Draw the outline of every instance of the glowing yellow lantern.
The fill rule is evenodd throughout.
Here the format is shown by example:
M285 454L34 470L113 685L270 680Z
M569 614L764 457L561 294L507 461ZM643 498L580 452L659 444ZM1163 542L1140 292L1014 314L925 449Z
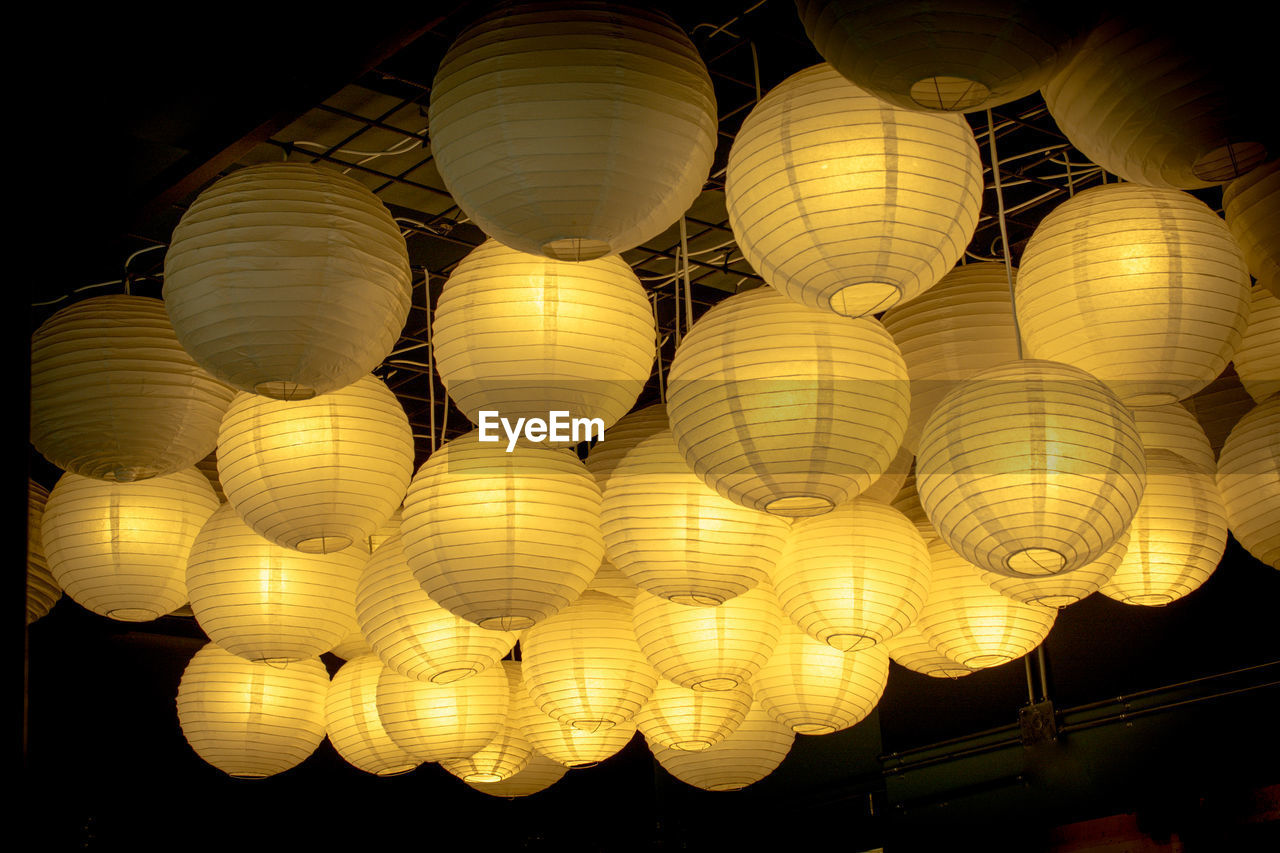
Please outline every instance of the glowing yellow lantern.
M1280 160L1273 161L1246 172L1225 188L1223 195L1223 207L1227 225L1242 250L1250 271L1261 286L1280 299Z
M1216 470L1216 456L1204 429L1187 408L1181 402L1162 406L1143 407L1131 409L1144 449L1163 449L1176 453L1203 470L1212 473Z
M587 589L613 596L629 603L633 603L639 590L633 582L606 559L601 564Z
M752 690L746 685L723 691L691 690L662 678L653 694L636 715L635 722L652 749L659 746L673 749L694 751L703 750L721 741L740 725L753 703Z
M494 797L511 798L527 796L541 792L560 780L568 770L566 766L534 751L524 769L504 780L495 782L476 782L463 779L468 786L480 792ZM445 769L450 770L451 764L445 763Z
M465 758L448 760L441 763L445 770L466 782L485 783L499 782L509 778L520 772L528 764L533 750L516 721L522 694L522 675L520 662L503 660L497 666L508 676L509 696L507 714L498 735L479 751Z
M376 703L380 720L393 742L406 752L423 761L440 762L466 758L478 752L499 736L506 721L509 704L508 678L503 667L496 665L466 678L445 684L408 679L384 667L377 686Z
M63 593L50 571L43 549L41 527L44 510L49 494L45 488L29 478L29 490L27 538L26 624L30 624L47 614Z
M351 659L336 672L328 688L325 703L325 729L334 748L345 761L360 770L379 776L397 775L414 769L420 762L396 745L387 734L378 715L376 701L378 681L384 667L376 655L366 654Z
M1085 566L1066 573L1032 578L1010 577L992 572L983 572L982 579L995 591L1018 602L1058 608L1066 607L1105 587L1117 572L1127 551L1130 533L1126 531L1099 559ZM1146 494L1150 494L1150 482ZM1143 513L1140 505L1139 516Z
M773 719L757 701L736 730L714 745L699 751L678 750L657 746L651 747L654 756L665 770L687 784L710 791L729 791L738 790L759 781L774 771L788 754L796 736L789 727Z
M906 447L904 443L888 466L884 473L858 496L888 504L892 502L904 485L913 467L914 461L914 451Z
M917 625L913 624L905 630L884 642L883 646L893 662L911 671L934 678L958 678L971 674L975 670L954 661L942 654L930 640L926 638Z
M623 749L636 734L635 721L629 720L604 729L589 731L564 724L540 711L522 688L525 695L519 702L519 711L512 723L519 727L536 753L543 755L565 767L586 767L600 763Z
M890 501L890 505L908 518L927 542L938 535L927 515L921 503L916 484L916 474L914 466L896 496Z
M1246 331L1233 359L1236 370L1242 384L1256 402L1262 402L1280 391L1280 300L1258 284L1252 288L1251 307Z
M1218 461L1217 484L1224 502L1229 526L1236 539L1257 559L1275 568L1280 568L1280 397L1274 396L1247 413L1232 430L1225 443Z

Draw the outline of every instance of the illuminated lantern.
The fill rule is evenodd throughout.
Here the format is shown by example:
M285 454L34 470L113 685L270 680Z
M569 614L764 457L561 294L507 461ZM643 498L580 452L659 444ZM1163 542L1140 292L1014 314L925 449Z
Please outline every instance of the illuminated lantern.
M1252 398L1260 403L1280 391L1280 300L1258 284L1253 289L1248 325L1239 347L1235 352L1233 361L1241 382Z
M570 421L566 429L572 437L573 420L598 418L607 430L631 408L652 372L655 350L654 318L644 290L630 266L616 255L574 264L519 252L490 239L462 259L448 278L436 306L433 321L434 350L440 376L451 398L473 423L481 424L480 411L491 410L514 423L516 418L547 417L549 412L561 410ZM586 426L579 431L580 441L600 437Z
M1236 539L1257 559L1275 568L1280 568L1280 437L1280 397L1274 396L1244 416L1227 437L1218 461L1217 484L1225 505L1229 526Z
M1162 449L1176 453L1203 470L1212 473L1216 471L1216 456L1204 430L1191 412L1181 402L1162 406L1142 407L1131 410L1143 445L1145 450Z
M439 762L466 758L478 752L499 736L506 721L509 704L509 686L505 669L496 665L466 678L445 684L433 683L406 678L384 667L376 691L376 703L379 717L388 735L404 751L423 761Z
M939 652L932 642L927 639L917 626L913 624L902 632L884 641L883 646L892 661L905 668L917 673L936 678L959 678L976 671L954 661Z
M630 579L605 559L597 571L587 589L613 596L629 603L634 601L639 590Z
M741 724L752 703L752 693L749 687L743 686L723 691L699 691L687 689L662 678L650 699L642 706L635 719L638 729L645 737L651 749L661 746L673 749L697 751L705 749L721 741Z
M176 473L131 483L116 483L65 473L49 496L42 523L42 538L48 564L58 584L83 607L116 620L134 622L154 620L181 607L189 599L186 578L188 560L198 533L219 505L216 497L206 478L192 467Z
M914 297L933 285L957 262L972 237L980 211L982 191L981 165L973 133L963 117L901 110L850 83L828 65L820 64L793 74L766 95L745 119L732 144L725 179L725 199L730 224L743 255L764 280L797 303L855 318L877 312Z
M1121 536L1137 509L1145 480L1142 446L1132 415L1106 386L1078 368L1050 361L1024 360L985 370L959 385L941 401L925 425L917 462L917 486L922 504L939 535L968 561L985 570L1012 576L1032 577L1068 572L1093 562Z
M497 665L507 676L509 688L508 710L499 734L479 751L466 758L454 759L442 762L444 769L466 782L485 783L500 782L520 772L528 763L532 754L532 748L516 721L522 694L522 681L521 666L519 662L503 660Z
M44 509L50 493L42 486L29 478L29 491L27 537L26 624L30 624L47 614L61 596L62 590L50 571L43 549L41 527Z
M914 466L898 493L889 504L900 512L910 520L927 543L938 535L927 515L921 503L916 484L916 474Z
M495 797L510 798L528 796L546 789L560 780L569 769L565 766L534 751L524 769L504 780L496 782L476 782L463 779L467 785L475 790ZM441 765L450 770L451 764Z
M1104 587L1117 572L1127 551L1130 533L1126 531L1099 559L1085 566L1066 573L1032 578L1010 577L992 572L983 573L982 578L995 591L1018 602L1058 608L1062 608L1081 600ZM1150 495L1150 484L1146 494Z
M160 300L139 296L113 295L91 298L61 309L38 328L31 340L31 442L52 464L80 475L125 482L174 473L194 465L216 446L218 425L235 392L207 374L181 347Z
M560 2L499 9L481 18L457 38L441 62L432 86L428 119L435 165L458 206L486 233L518 250L576 262L623 252L657 236L687 210L701 190L713 160L717 138L717 111L711 82L700 55L683 31L665 14L638 7L617 8L596 3Z
M336 672L329 686L325 702L325 728L331 743L345 761L360 770L379 776L397 775L414 769L420 762L396 745L387 734L378 716L376 698L378 681L383 669L382 663L375 655L368 654L351 659Z
M316 658L293 661L284 667L250 661L226 651L211 642L200 649L186 666L179 685L176 701L178 720L184 736L200 758L235 778L263 778L288 770L305 760L319 745L325 736L325 702L330 680L323 664Z
M604 555L600 524L600 490L581 462L569 451L553 447L518 443L509 454L502 445L481 443L476 430L447 442L424 463L413 479L405 501L402 528L405 557L418 582L432 599L459 617L493 630L522 630L552 615L580 596L590 582Z
M592 766L609 758L624 748L636 734L636 723L629 720L607 728L589 731L563 724L539 710L527 696L520 701L520 710L512 723L520 728L536 753L543 755L565 767L583 767Z
M714 745L699 751L678 750L657 746L652 747L653 755L667 772L689 785L711 791L732 791L746 787L771 774L788 754L796 736L786 725L775 720L756 702L736 730Z
M736 503L784 517L803 517L825 513L868 488L886 469L899 448L907 422L909 395L906 367L890 335L875 318L844 319L791 302L766 286L727 298L701 317L676 352L668 379L667 406L673 438L689 466L714 490Z
M1223 206L1227 225L1242 250L1250 271L1261 286L1280 299L1280 160L1274 160L1245 173L1225 188L1223 195Z
M366 187L335 170L304 163L268 163L241 169L211 185L190 205L175 230L165 260L164 303L182 346L211 374L244 391L281 399L299 400L343 388L372 371L390 352L403 329L411 302L411 275L405 242L385 205Z

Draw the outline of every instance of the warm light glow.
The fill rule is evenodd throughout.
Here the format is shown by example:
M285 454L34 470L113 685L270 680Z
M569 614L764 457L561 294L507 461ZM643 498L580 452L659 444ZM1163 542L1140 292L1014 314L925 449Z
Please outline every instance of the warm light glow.
M1130 533L1126 531L1116 542L1095 561L1072 571L1055 575L1033 578L1010 577L991 572L983 573L982 578L993 590L1018 602L1058 608L1062 608L1081 600L1102 588L1116 573L1127 551Z
M1131 409L1144 449L1164 449L1175 453L1205 471L1212 473L1216 470L1216 456L1203 427L1182 403Z
M510 778L525 768L532 754L532 748L517 721L520 713L519 703L522 695L522 674L520 662L504 660L495 666L502 669L507 677L509 690L507 713L498 735L480 750L466 758L442 761L441 765L445 770L467 782L480 783L495 783Z
M954 661L942 654L931 641L926 638L917 625L913 624L904 631L885 641L883 645L892 661L905 668L917 673L936 678L959 678L977 671Z
M420 762L396 745L386 733L377 712L376 697L378 681L383 669L382 663L375 655L367 654L350 660L336 672L329 686L325 702L325 726L329 739L343 760L362 771L381 776L397 775L414 769Z
M1247 413L1232 430L1225 443L1218 461L1217 484L1225 505L1230 530L1235 537L1254 557L1274 568L1280 568L1280 437L1280 396L1274 396Z
M635 722L652 749L660 746L679 750L700 751L720 742L740 725L754 699L748 685L722 691L691 690L662 678L653 694L636 715Z
M738 790L759 781L774 771L788 754L795 738L794 733L786 726L774 720L757 702L752 707L738 728L719 742L701 751L676 750L655 745L651 747L654 756L666 771L687 784L710 791L727 791Z
M1251 306L1248 325L1241 342L1233 357L1235 368L1241 382L1252 398L1259 404L1280 391L1280 299L1259 285L1254 285L1251 294Z
M505 670L498 664L462 680L441 684L408 679L384 667L378 682L376 703L380 720L393 742L406 752L423 761L439 762L466 758L478 752L497 737L506 721L509 704L509 686Z
M1226 187L1223 193L1223 206L1227 225L1241 248L1250 271L1260 285L1280 299L1280 158L1245 173Z
M26 614L26 623L29 625L47 614L61 596L62 590L49 569L42 542L41 524L49 492L33 480L29 479L28 484L27 547Z

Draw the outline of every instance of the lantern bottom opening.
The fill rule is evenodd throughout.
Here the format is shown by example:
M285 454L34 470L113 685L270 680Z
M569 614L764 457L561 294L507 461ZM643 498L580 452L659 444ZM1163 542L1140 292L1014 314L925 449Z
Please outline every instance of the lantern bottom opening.
M1122 599L1122 603L1141 606L1164 606L1176 600L1175 596L1165 593L1148 593L1130 596Z
M971 669L983 669L1001 665L1009 662L1013 659L1011 656L1003 654L987 654L983 655L975 655L960 662Z
M547 257L563 261L578 262L592 260L610 254L611 248L607 242L586 238L563 238L544 243L541 248L542 253Z
M1192 163L1192 174L1202 180L1218 183L1232 180L1248 172L1264 161L1268 154L1266 146L1256 141L1229 142L1203 154Z
M270 380L254 385L254 393L271 398L286 401L298 401L310 399L316 396L315 388L288 380Z
M524 630L534 625L536 621L532 617L524 616L502 615L482 619L475 624L484 629L510 632Z
M968 110L978 106L988 99L992 93L987 86L979 82L965 77L940 75L922 78L913 83L909 91L910 96L914 102L925 109L951 112Z
M107 616L112 619L118 621L139 622L152 621L165 614L153 610L142 608L119 608L108 611Z
M481 671L475 667L458 667L441 672L432 676L428 679L431 683L444 684L455 682L464 679Z
M835 505L829 498L813 495L793 495L776 498L764 505L764 510L771 514L786 517L809 517L824 514L834 509Z
M901 291L898 286L890 283L875 281L864 281L847 285L833 295L830 301L831 310L843 316L856 318L886 310L899 302L901 298Z
M702 751L713 745L712 742L705 740L688 740L677 742L672 744L672 748L684 751Z
M402 775L410 772L416 769L418 765L414 764L406 764L397 766L377 772L376 775L380 777L385 778Z
M344 536L323 535L300 540L293 548L301 552L311 554L328 554L344 550L352 545L353 541L350 537Z
M1027 603L1048 607L1057 608L1065 607L1075 603L1080 600L1078 597L1067 594L1050 594L1030 598Z
M572 720L567 722L569 726L576 729L592 733L603 731L611 728L615 725L614 721L606 719L587 719L585 720Z
M740 680L727 677L717 677L702 680L695 683L691 686L692 690L713 692L731 690L739 686Z
M838 729L828 724L806 723L801 723L792 726L793 731L800 734L817 735L821 735L833 733Z
M1051 549L1045 548L1032 547L1015 552L1007 558L1005 565L1007 570L1016 576L1029 577L1038 577L1049 576L1062 573L1066 565L1066 561L1062 554Z
M876 644L877 638L871 636L855 633L839 633L829 635L824 639L825 644L844 652L856 651L871 647Z
M463 781L474 783L493 783L503 781L506 777L496 773L488 772L476 772L468 774L463 777Z
M712 607L720 605L726 599L722 596L698 592L689 592L668 596L669 600L675 603L690 606L703 606Z

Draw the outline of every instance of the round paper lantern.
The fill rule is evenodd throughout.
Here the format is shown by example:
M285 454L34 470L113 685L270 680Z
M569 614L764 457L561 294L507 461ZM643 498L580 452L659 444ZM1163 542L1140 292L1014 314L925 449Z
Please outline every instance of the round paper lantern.
M1245 333L1233 359L1240 381L1253 399L1260 403L1280 391L1280 300L1258 284L1252 288L1251 308Z
M1169 405L1137 408L1131 410L1143 445L1145 450L1162 449L1176 453L1203 470L1212 473L1216 471L1216 456L1204 430L1191 412L1181 402Z
M179 723L186 740L203 760L235 778L263 778L288 770L305 760L319 745L325 736L325 702L330 680L323 664L315 658L294 661L283 667L250 661L226 651L211 642L198 651L186 666L179 685L176 703Z
M1218 461L1217 484L1224 502L1229 526L1236 539L1257 559L1275 568L1280 568L1280 397L1274 396L1244 416L1227 437Z
M657 746L652 747L653 755L667 772L689 785L711 791L732 791L747 787L772 773L787 755L796 736L787 726L775 720L756 702L735 731L714 745L699 751L678 750Z
M787 528L784 520L739 505L716 493L689 468L667 428L666 407L658 404L628 417L643 418L656 429L609 437L595 447L611 449L603 464L595 464L595 448L587 464L602 489L602 527L607 557L642 590L686 605L716 605L755 586L777 560Z
M512 649L517 639L513 633L487 630L454 615L431 599L416 580L405 560L401 539L398 535L383 544L366 565L356 585L356 614L360 629L385 665L406 678L447 684L468 677L497 663Z
M882 320L901 352L910 378L911 395L910 416L903 444L914 451L918 449L920 432L937 403L961 381L980 371L1019 358L1014 312L1007 274L1003 264L981 262L957 267L943 277L935 286L911 301L886 311Z
M1110 385L1130 407L1172 403L1196 393L1223 371L1239 344L1248 320L1249 280L1242 256L1224 223L1201 201L1183 192L1124 184L1109 184L1083 191L1054 209L1040 224L1025 248L1017 281L1017 313L1028 357L1062 361L1087 371Z
M219 504L206 478L192 467L176 473L131 483L108 482L66 472L50 494L42 522L42 539L48 564L58 584L81 606L116 620L134 622L154 620L181 607L189 598L186 580L187 563L196 537Z
M695 691L662 678L653 694L636 715L635 722L652 749L660 746L673 749L694 751L703 750L721 741L740 725L752 705L753 697L749 687L744 686L722 691Z
M683 31L666 14L636 6L623 8L597 3L559 2L500 8L481 18L457 38L441 61L432 86L428 119L435 165L458 206L486 233L517 250L575 261L622 253L658 235L686 211L702 189L714 157L718 125L714 91L700 55Z
M222 420L218 444L218 473L231 505L256 532L275 543L310 553L328 553L367 543L401 503L413 473L414 443L408 419L393 392L377 377L365 376L348 386L304 401L282 401L245 393L238 395Z
M504 780L495 782L478 782L463 780L469 787L491 796L509 798L528 796L546 789L560 780L569 768L534 751L524 769ZM451 771L451 763L444 763L444 768Z
M592 477L573 453L553 447L518 443L509 454L501 446L480 442L477 430L446 443L423 464L413 479L405 501L402 528L405 558L419 583L432 599L459 617L493 630L523 630L560 610L585 590L605 554L600 529L600 492Z
M440 376L451 398L473 423L481 424L480 411L493 411L515 424L516 418L548 418L550 412L561 411L569 420L564 431L572 438L572 419L600 419L607 430L630 409L652 373L655 350L654 316L644 290L630 266L616 255L574 264L517 251L490 239L463 258L445 283L432 319L434 350ZM599 436L583 429L579 441Z
M45 488L29 478L29 489L27 542L26 623L30 624L47 614L62 594L62 590L50 571L43 548L41 528L44 509L50 493Z
M1066 573L1034 578L1009 577L992 572L983 573L982 578L995 591L1018 602L1058 608L1062 608L1081 600L1104 587L1116 573L1127 551L1130 533L1126 531L1099 559L1085 566ZM1150 485L1146 494L1150 495Z
M44 457L62 469L99 479L131 481L172 473L193 466L216 446L218 425L235 392L207 374L182 348L159 300L139 296L111 295L80 301L57 312L38 328L31 341L31 441Z
M187 584L193 613L204 632L226 650L252 660L285 661L315 656L329 650L347 635L350 601L354 599L356 582L366 558L356 549L324 554L309 554L278 546L261 537L239 518L231 504L225 504L210 517L193 543L187 569Z
M982 169L973 132L961 116L902 111L849 82L827 64L821 64L793 74L766 95L745 119L731 147L725 180L725 199L730 224L743 255L764 280L798 303L854 318L880 311L930 288L957 262L972 237L981 207Z
M783 552L771 576L782 610L803 632L843 652L868 648L902 631L915 620L929 590L930 566L926 542L908 518L888 505L859 497L825 515L796 521L790 529Z
M466 758L478 752L499 735L506 721L509 704L509 686L505 670L500 666L494 666L464 679L444 684L408 679L384 667L380 676L376 692L376 704L380 720L393 742L406 752L423 761L439 762Z
M1227 225L1242 250L1250 271L1261 286L1270 291L1273 296L1280 297L1280 160L1274 160L1245 173L1226 187L1223 193L1223 206Z
M658 676L639 648L632 626L632 607L626 603L602 593L587 592L563 610L527 630L521 640L525 684L532 702L544 713L572 727L591 731L606 728L631 720L657 686Z
M532 754L532 748L516 722L519 711L518 704L523 696L521 663L503 660L495 667L504 670L508 680L509 697L507 714L498 735L479 751L466 758L449 760L441 763L445 770L467 782L488 783L499 782L520 772L528 763Z
M414 769L420 762L396 745L387 734L379 718L376 705L377 685L384 666L376 655L367 654L350 660L336 672L328 688L325 703L325 728L331 743L344 760L361 771L380 776L398 775Z
M892 661L909 670L929 677L954 679L971 674L975 670L954 661L942 654L925 636L914 623L902 632L884 641L883 646Z
M593 766L609 758L624 748L636 734L636 723L629 720L605 729L587 731L564 724L540 711L530 700L521 701L521 710L514 722L523 732L535 751L568 768Z
M1106 386L1080 369L1051 361L1023 360L988 369L961 383L940 402L924 427L917 463L917 486L922 503L938 534L967 560L985 570L1011 576L1035 577L1071 571L1093 562L1121 536L1137 509L1145 480L1142 446L1132 415Z
M274 398L298 400L343 388L373 370L390 352L403 329L411 302L411 275L405 242L385 205L366 187L334 170L303 163L272 163L247 167L217 181L194 200L175 229L165 260L164 303L181 344L208 372L242 390Z
M913 0L800 0L796 3L807 34L824 58L846 78L888 102L913 110L972 112L995 107L1033 93L1048 81L1061 58L1069 54L1070 43L1088 27L1089 16L1071 7L1014 0L979 3L963 0Z
M701 317L676 352L668 379L667 406L672 434L688 465L713 489L737 504L785 517L803 517L825 513L866 489L885 471L901 443L907 422L909 395L906 367L890 335L875 318L840 318L793 303L766 286L727 298Z

